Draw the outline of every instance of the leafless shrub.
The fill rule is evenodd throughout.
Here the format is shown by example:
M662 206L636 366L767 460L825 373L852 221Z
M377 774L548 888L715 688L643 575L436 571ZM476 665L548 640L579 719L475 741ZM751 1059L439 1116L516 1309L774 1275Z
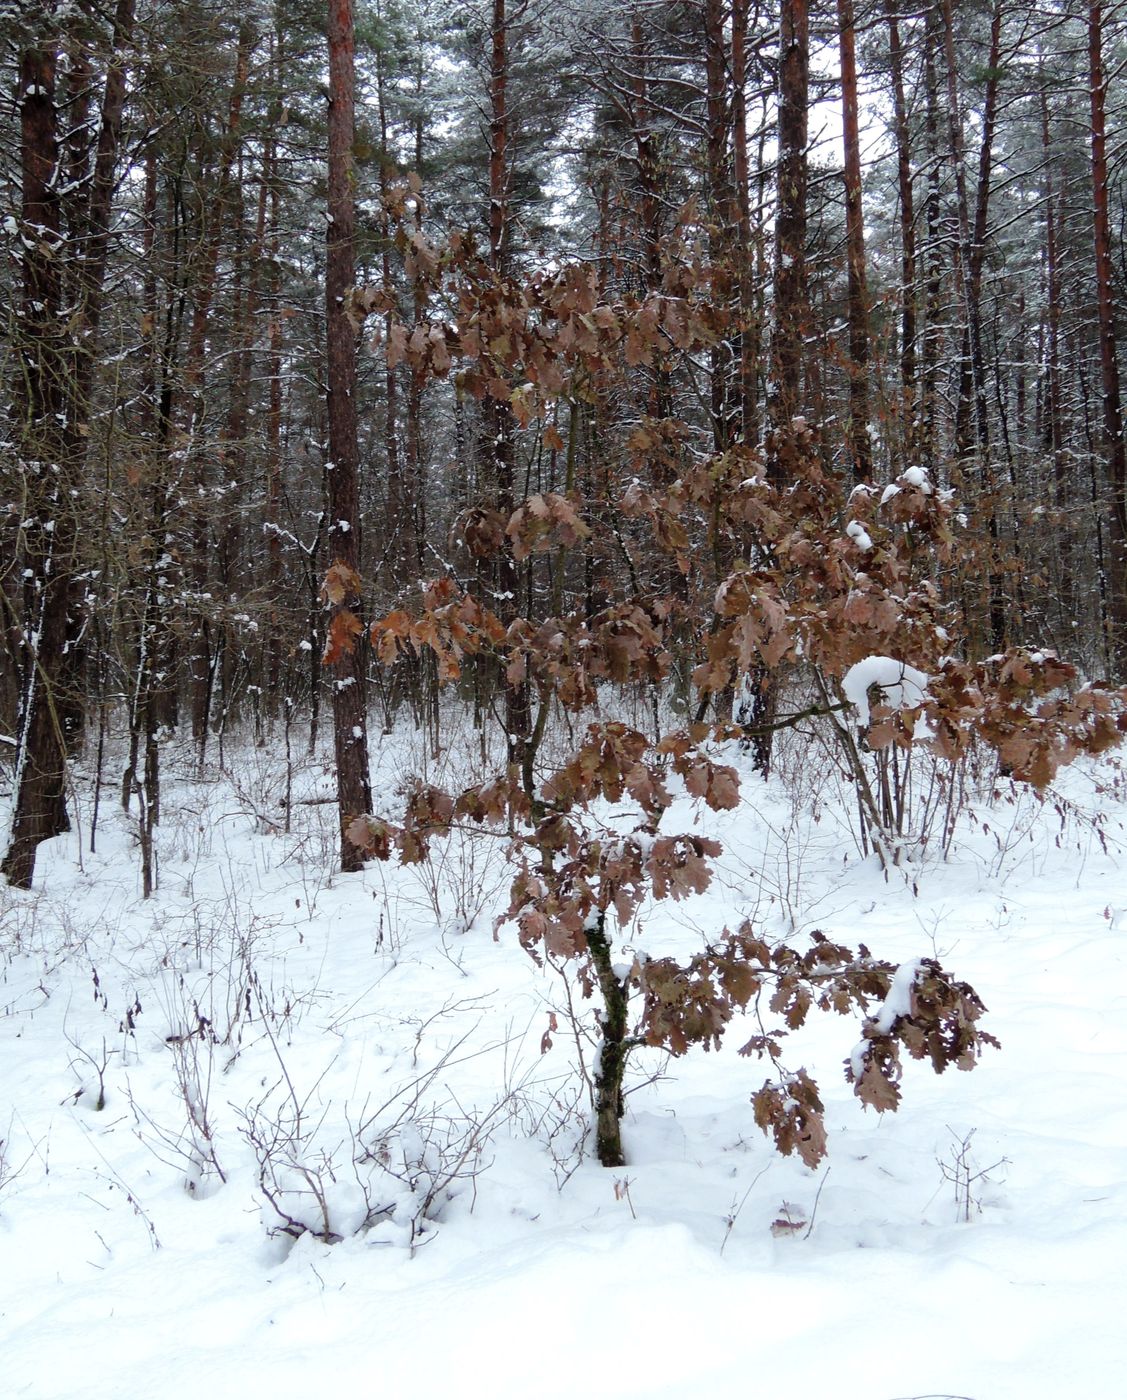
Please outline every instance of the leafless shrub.
M957 1220L968 1224L970 1219L981 1212L981 1200L977 1192L981 1189L979 1184L988 1185L992 1182L991 1173L1009 1164L1009 1159L1002 1157L987 1167L978 1167L974 1160L971 1148L976 1129L972 1129L961 1137L949 1128L952 1139L952 1144L945 1159L936 1158L944 1180L953 1185Z
M247 912L232 895L208 911L198 904L192 911L190 927L167 949L163 961L167 970L161 994L169 1044L197 1037L238 1048L251 1027L288 1037L317 993L313 990L298 993L272 958L263 958L262 951L277 923Z
M586 1159L590 1135L591 1092L589 1084L572 1072L524 1086L513 1099L513 1116L523 1136L538 1140L544 1144L550 1159L557 1189L561 1191Z
M472 929L482 914L498 905L506 890L510 873L502 857L501 840L495 832L464 830L451 840L433 845L424 861L411 868L422 889L436 923L444 933L462 934Z
M430 1070L403 1085L374 1110L367 1103L355 1117L317 1099L321 1079L301 1097L280 1054L281 1077L258 1102L237 1110L242 1134L255 1153L267 1232L296 1239L307 1234L331 1244L384 1223L390 1228L389 1240L414 1250L440 1218L446 1203L477 1181L491 1137L510 1112L510 1091L503 1092L484 1112L462 1104L441 1078L453 1065L501 1047L493 1046L461 1056L469 1035L458 1038Z
M159 1160L183 1173L185 1189L191 1195L203 1200L228 1179L218 1157L217 1134L210 1105L215 1066L215 1037L200 1034L168 1042L173 1056L177 1096L184 1113L183 1119L173 1128L160 1123L129 1094L138 1137Z
M110 1059L117 1052L108 1047L106 1037L102 1037L100 1051L91 1051L70 1035L64 1026L64 1033L69 1044L75 1053L69 1062L69 1067L78 1081L78 1087L62 1102L83 1103L99 1113L105 1109L107 1102L106 1077Z
M18 1162L13 1156L12 1147L14 1124L14 1114L10 1117L4 1136L0 1138L0 1196L21 1176L34 1156L38 1155L38 1149L33 1145Z

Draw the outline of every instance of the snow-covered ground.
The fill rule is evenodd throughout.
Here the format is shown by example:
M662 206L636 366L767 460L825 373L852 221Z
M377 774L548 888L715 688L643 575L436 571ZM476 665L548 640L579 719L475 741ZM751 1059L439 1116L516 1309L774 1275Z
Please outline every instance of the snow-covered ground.
M1045 802L1009 790L972 797L946 861L935 848L887 879L852 839L848 804L816 751L796 748L768 788L746 776L742 809L717 816L680 799L662 826L716 834L726 847L709 893L644 917L629 936L651 950L689 951L749 915L770 939L824 932L895 961L934 955L981 994L1001 1044L970 1075L908 1063L901 1113L878 1118L854 1100L841 1069L858 1034L855 1021L818 1015L786 1047L788 1066L807 1065L826 1099L831 1155L817 1172L778 1156L754 1123L750 1100L765 1067L738 1057L739 1025L719 1053L637 1060L624 1127L629 1166L605 1171L582 1150L589 1112L567 1005L590 1027L591 1005L553 970L538 968L494 917L508 893L503 841L453 837L424 868L373 865L359 876L335 876L331 773L325 763L298 764L286 833L284 763L272 752L244 749L201 779L169 762L157 896L143 902L131 821L104 799L94 855L89 852L89 792L80 775L81 827L40 852L35 893L0 892L0 1395L100 1400L145 1396L635 1397L745 1396L1108 1400L1123 1393L1127 1354L1127 940L1124 786L1116 760L1066 773ZM397 784L426 763L417 734L377 742L376 792L394 815ZM277 1233L283 1215L344 1237L337 1243Z

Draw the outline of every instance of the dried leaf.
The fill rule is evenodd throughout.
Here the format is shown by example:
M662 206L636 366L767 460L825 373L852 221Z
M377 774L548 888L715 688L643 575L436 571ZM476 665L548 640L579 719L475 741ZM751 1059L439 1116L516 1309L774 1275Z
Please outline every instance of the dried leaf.
M327 631L326 641L322 660L325 665L335 665L343 658L351 655L355 648L355 639L363 633L363 625L359 618L348 609L342 609L331 618Z

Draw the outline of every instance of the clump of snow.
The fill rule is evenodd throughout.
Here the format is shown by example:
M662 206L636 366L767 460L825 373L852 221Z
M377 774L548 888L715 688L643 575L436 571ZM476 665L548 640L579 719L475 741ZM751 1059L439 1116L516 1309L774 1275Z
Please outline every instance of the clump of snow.
M914 466L906 469L902 475L902 479L910 485L919 489L926 495L931 494L933 489L926 472L923 468Z
M878 1035L888 1035L892 1030L898 1018L910 1015L912 1010L912 994L923 959L915 958L901 963L894 974L886 997L874 1015L870 1017L870 1023ZM870 1043L868 1039L863 1039L854 1046L850 1056L850 1065L854 1081L859 1081L865 1069L865 1059Z
M858 726L867 727L871 719L869 696L870 689L875 686L881 691L884 703L894 710L917 707L926 700L929 677L923 672L905 662L882 656L870 656L850 667L842 679L841 685L844 696L856 710Z
M845 532L857 545L863 552L872 549L872 541L870 536L863 526L858 521L851 521L846 525Z
M924 468L914 466L906 469L901 475L898 482L890 483L885 487L879 504L883 505L900 492L902 488L900 482L918 489L925 495L933 494L934 488Z

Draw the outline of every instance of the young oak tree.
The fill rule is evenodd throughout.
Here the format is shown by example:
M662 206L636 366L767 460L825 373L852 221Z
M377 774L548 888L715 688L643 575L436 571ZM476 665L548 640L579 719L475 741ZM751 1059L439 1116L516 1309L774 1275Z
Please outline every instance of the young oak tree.
M648 1044L681 1055L693 1044L716 1047L735 1014L755 1008L762 1027L742 1052L771 1062L775 1072L755 1095L757 1119L781 1149L814 1163L826 1149L820 1095L809 1073L782 1065L782 1042L813 1009L864 1013L862 1040L847 1058L846 1075L863 1101L881 1110L899 1105L900 1052L969 1070L993 1038L979 1028L982 1000L930 958L897 967L817 934L806 949L770 945L748 924L718 931L699 954L683 963L632 949L629 962L613 956L617 938L645 900L679 899L706 889L720 843L693 832L666 833L661 824L672 803L671 779L716 810L741 802L737 770L717 760L716 744L759 737L764 727L698 724L658 736L596 719L568 761L546 772L529 759L462 793L416 784L401 816L357 817L344 833L362 856L418 861L453 824L506 826L519 864L506 916L533 957L576 962L583 993L597 1001L602 1042L594 1077L597 1152L602 1163L622 1163L623 1072L631 1049ZM638 475L618 503L621 513L649 530L649 547L678 561L688 538L668 522L692 510L726 535L736 562L710 598L697 595L693 631L701 657L692 677L702 698L724 690L752 671L774 678L783 666L804 668L816 701L797 715L774 717L772 728L853 709L872 674L861 737L848 721L835 726L881 861L902 857L865 777L860 750L925 743L942 758L955 759L977 742L993 748L1015 778L1043 787L1063 762L1118 744L1127 725L1123 693L1082 685L1074 669L1050 654L1016 648L978 664L958 659L952 640L958 619L934 579L959 557L952 498L914 466L883 490L846 484L827 469L814 432L798 418L776 430L764 453L743 444L685 460L679 477ZM503 282L466 235L439 246L410 239L412 265L433 315L413 326L393 326L387 353L434 379L456 374L463 393L492 397L513 416L513 433L549 433L554 402L575 392L577 377L608 387L661 349L699 355L725 333L728 310L712 299L708 265L665 260L659 291L600 302L593 270L581 264ZM552 705L577 716L594 709L600 685L670 678L686 620L670 598L627 587L594 612L583 606L546 616L500 615L449 575L432 581L413 610L400 609L371 624L370 637L382 664L429 652L444 680L457 680L466 657L492 656L511 687L528 686L539 701L537 731ZM518 503L501 528L481 532L479 546L525 562L585 548L593 532L578 498L539 492ZM668 419L636 430L626 447L639 467L674 431ZM383 309L383 294L356 294L361 307ZM890 684L889 671L914 685Z

